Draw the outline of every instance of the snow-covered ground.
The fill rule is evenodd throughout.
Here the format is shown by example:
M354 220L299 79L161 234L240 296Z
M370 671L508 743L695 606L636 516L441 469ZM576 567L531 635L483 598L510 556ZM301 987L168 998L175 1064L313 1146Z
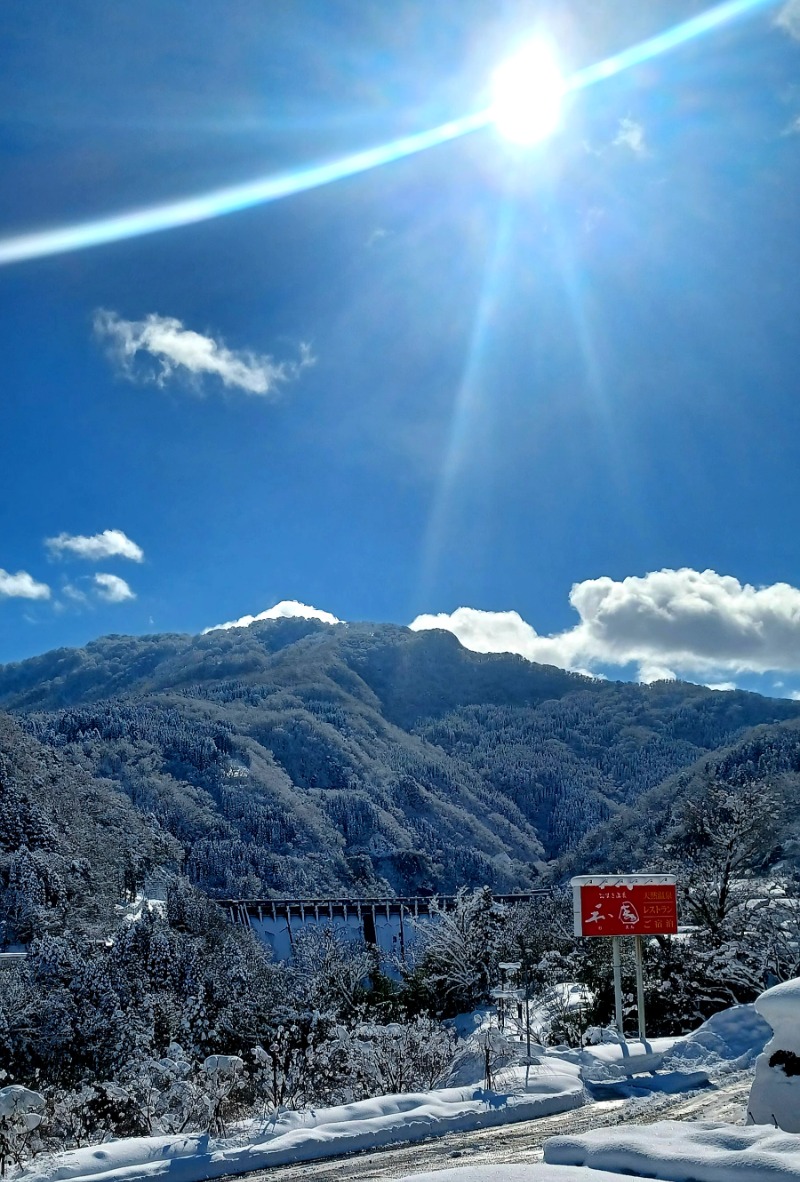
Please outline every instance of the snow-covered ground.
M538 1165L508 1165L459 1168L405 1176L400 1182L635 1182L630 1176L579 1167L567 1168Z
M670 1182L773 1182L777 1179L800 1179L800 1136L765 1126L741 1127L723 1123L664 1121L647 1126L597 1130L573 1137L553 1137L544 1146L544 1160L552 1165L588 1166L587 1177L594 1182L596 1170L618 1171L630 1178L664 1179ZM564 1182L556 1168L553 1173L554 1182Z
M592 1120L597 1082L622 1088L618 1095L640 1097L626 1103L651 1108L651 1121L663 1102L647 1096L654 1090L684 1090L752 1064L771 1032L751 1006L740 1006L716 1016L688 1038L655 1041L647 1046L606 1041L583 1050L537 1048L537 1062L522 1064L503 1054L509 1045L498 1040L493 1051L499 1062L490 1092L483 1087L485 1028L480 1020L455 1072L461 1081L429 1092L387 1096L327 1109L281 1113L268 1122L250 1122L225 1139L184 1135L119 1140L33 1160L24 1171L25 1182L144 1182L169 1175L170 1182L193 1182L372 1149L542 1118L545 1125L557 1113L582 1108L586 1119L560 1128L583 1128L583 1133L546 1141L546 1166L502 1165L435 1174L436 1182L571 1182L617 1182L622 1176L721 1182L779 1177L800 1179L800 1138L764 1127L746 1128L714 1122L690 1124L675 1122L594 1130ZM657 1060L667 1069L663 1074L629 1075L632 1061L651 1073ZM728 1172L712 1171L713 1162L725 1161ZM744 1163L734 1173L730 1162Z
M387 1096L327 1109L284 1113L266 1125L244 1127L236 1137L218 1141L199 1134L125 1139L66 1152L30 1166L24 1175L29 1182L96 1182L113 1177L114 1182L136 1182L169 1176L170 1182L193 1182L393 1144L466 1130L537 1118L583 1105L583 1087L578 1069L570 1064L556 1063L514 1070L514 1090L506 1093L486 1092L480 1085Z

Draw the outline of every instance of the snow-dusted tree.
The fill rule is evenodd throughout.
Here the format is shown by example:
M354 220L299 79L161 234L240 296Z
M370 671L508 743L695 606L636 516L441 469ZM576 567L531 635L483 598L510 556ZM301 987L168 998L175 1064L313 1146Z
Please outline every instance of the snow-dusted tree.
M778 791L762 783L734 786L709 780L698 795L685 800L675 826L664 843L663 862L678 874L684 920L701 926L714 938L724 938L726 927L753 895L751 880L754 870L762 868L773 848L785 800Z
M304 1003L306 1009L335 1016L347 1016L353 1012L358 1002L363 999L374 960L364 943L345 939L332 926L308 926L295 940L292 974L295 996Z
M435 899L430 902L430 917L420 921L417 926L416 961L415 976L418 983L427 989L431 1006L441 1013L454 1013L472 1008L486 998L495 979L500 931L504 912L496 905L490 890L485 887L470 892L463 888L457 896L453 907L442 907Z

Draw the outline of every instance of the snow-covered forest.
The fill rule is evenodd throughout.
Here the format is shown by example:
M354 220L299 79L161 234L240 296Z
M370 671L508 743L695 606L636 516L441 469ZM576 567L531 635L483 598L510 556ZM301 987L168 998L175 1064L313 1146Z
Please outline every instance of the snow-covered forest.
M674 683L648 687L602 683L510 658L468 654L448 635L279 621L236 632L201 637L115 638L0 669L0 885L1 946L28 952L0 970L0 1085L30 1090L40 1107L0 1112L0 1152L11 1160L42 1148L77 1146L108 1137L222 1132L240 1119L429 1090L449 1079L460 1054L454 1017L490 1005L503 962L521 962L536 1015L535 1044L573 1046L613 1018L608 941L576 941L564 883L570 873L651 869L678 875L683 936L653 938L645 951L649 1032L672 1037L800 972L800 900L795 819L800 779L800 705ZM382 896L460 891L458 905L421 926L408 962L386 963L374 948L321 927L301 934L290 963L275 963L249 930L232 925L213 897ZM528 904L499 905L492 894L536 885L552 891Z

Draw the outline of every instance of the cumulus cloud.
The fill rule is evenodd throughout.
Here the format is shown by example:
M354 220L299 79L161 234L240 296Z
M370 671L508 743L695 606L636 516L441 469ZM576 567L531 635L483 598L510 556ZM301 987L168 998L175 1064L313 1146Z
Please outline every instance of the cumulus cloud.
M781 8L775 19L775 24L786 32L795 39L800 40L800 0L789 0Z
M61 556L67 553L93 562L110 557L122 557L137 562L144 561L144 551L120 530L110 529L91 536L71 535L63 532L55 537L45 539L45 545L52 556Z
M236 620L209 627L203 630L203 634L218 630L246 627L258 621L282 618L297 617L311 619L317 619L329 624L336 624L341 622L338 618L326 611L299 602L295 600L285 600L256 615L246 615Z
M125 580L113 574L107 573L98 573L94 575L93 580L98 597L109 603L116 604L137 598L131 588Z
M541 636L515 612L487 612L461 607L451 614L418 616L411 624L412 629L445 628L455 633L466 647L483 652L514 652L533 660L571 669L640 664L640 674L680 674L706 677L720 671L732 673L800 670L800 590L784 582L758 588L717 572L667 569L621 580L603 577L574 584L569 599L580 620L573 628L551 636Z
M186 328L180 320L151 313L139 321L125 320L113 311L98 309L94 317L94 330L98 337L107 341L112 354L126 376L133 380L153 381L162 386L172 376L183 375L195 380L209 376L219 378L225 387L234 387L254 396L273 396L280 385L297 377L303 369L315 363L309 346L302 343L298 360L277 362L274 358L247 350L232 351L222 342Z
M639 123L627 116L619 120L618 132L613 142L614 147L625 147L638 155L647 155L644 127Z
M13 574L0 568L0 598L21 598L33 600L45 600L50 598L51 594L50 586L36 581L28 572L22 571Z
M644 663L639 668L637 680L643 684L651 684L658 681L671 681L676 679L676 673L667 666L650 663Z

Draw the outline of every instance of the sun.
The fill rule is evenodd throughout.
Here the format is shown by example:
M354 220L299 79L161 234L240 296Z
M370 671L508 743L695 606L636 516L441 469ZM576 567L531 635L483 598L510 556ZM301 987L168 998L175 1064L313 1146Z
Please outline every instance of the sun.
M565 84L553 52L544 41L532 40L495 70L492 81L493 98L491 108L492 119L499 133L511 142L521 145L531 145L546 138L557 130L560 120L562 99L565 91Z

